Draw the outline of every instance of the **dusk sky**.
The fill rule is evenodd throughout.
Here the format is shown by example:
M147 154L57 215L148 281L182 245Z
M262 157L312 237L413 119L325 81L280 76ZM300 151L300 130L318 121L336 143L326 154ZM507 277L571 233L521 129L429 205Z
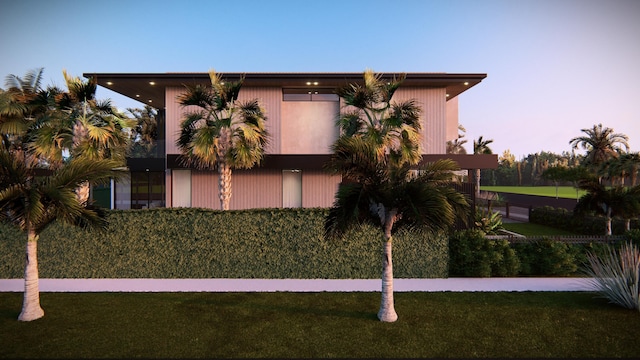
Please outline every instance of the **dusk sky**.
M600 123L630 137L631 151L640 151L640 0L558 0L458 1L404 0L384 1L362 0L282 1L272 0L238 1L36 0L0 0L0 87L4 89L4 77L9 74L21 76L31 69L45 67L43 85L64 86L62 69L77 77L84 73L205 72L214 67L218 72L361 72L368 68L378 72L416 72L487 73L486 79L460 96L460 123L466 128L467 150L472 152L472 141L480 136L495 140L490 146L497 155L508 149L518 158L541 151L559 152L570 151L569 139L583 134L580 130ZM119 108L144 106L100 87L98 94L100 99L111 98Z

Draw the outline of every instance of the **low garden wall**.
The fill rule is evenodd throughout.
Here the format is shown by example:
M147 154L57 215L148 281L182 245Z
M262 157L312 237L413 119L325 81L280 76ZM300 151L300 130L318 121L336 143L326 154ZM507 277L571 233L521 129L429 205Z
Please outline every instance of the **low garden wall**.
M381 272L381 233L375 227L367 226L351 231L341 240L328 240L323 237L324 221L328 209L262 209L227 212L190 208L115 211L108 212L109 225L107 231L86 231L60 224L54 224L41 234L38 247L39 273L41 278L255 278L274 279L285 278L308 279L379 279ZM448 274L448 239L444 235L436 236L418 232L401 232L394 237L394 275L398 278L446 278ZM23 278L26 235L3 223L0 227L0 279Z

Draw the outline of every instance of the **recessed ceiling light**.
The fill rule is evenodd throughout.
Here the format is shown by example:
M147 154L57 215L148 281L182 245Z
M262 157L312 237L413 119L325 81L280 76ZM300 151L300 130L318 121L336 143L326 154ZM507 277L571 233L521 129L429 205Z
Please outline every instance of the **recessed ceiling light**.
M469 85L469 82L464 82L464 85L467 86Z
M306 85L310 85L313 83L310 82L306 82Z
M147 101L150 103L152 103L152 100L150 99Z
M318 82L314 82L313 85L318 85Z
M152 81L148 83L151 85L155 85L156 83Z
M109 81L107 81L106 84L110 86L111 85L113 85L113 82Z
M447 94L446 93L446 97L449 97L451 95Z
M138 94L134 95L138 98L141 96Z

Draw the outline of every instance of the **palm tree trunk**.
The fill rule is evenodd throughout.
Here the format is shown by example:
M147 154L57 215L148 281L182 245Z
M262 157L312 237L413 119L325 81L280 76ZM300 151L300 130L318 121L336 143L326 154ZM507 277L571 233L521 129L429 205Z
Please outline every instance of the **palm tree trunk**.
M612 236L612 222L611 209L609 209L607 210L606 219L606 235L610 236L611 234Z
M397 210L393 209L387 215L385 221L383 255L382 289L380 309L377 316L381 322L393 322L397 320L398 316L394 307L393 280L392 245L392 241L391 230L396 219L397 214Z
M625 229L627 232L631 230L630 226L631 220L630 218L626 218L625 221Z
M231 183L231 179L232 171L229 165L226 161L221 161L218 163L219 181L219 192L221 208L223 210L229 210L229 206L232 193Z
M476 198L478 198L480 194L480 182L481 170L479 169L475 169L475 173L476 191Z
M82 183L75 189L76 197L81 205L87 204L89 199L90 191L90 185L88 181L86 181Z
M37 246L38 236L33 229L28 228L28 238L26 250L25 279L25 286L22 311L17 320L24 321L30 321L38 319L44 316L44 312L40 305L39 290L39 280L37 258Z

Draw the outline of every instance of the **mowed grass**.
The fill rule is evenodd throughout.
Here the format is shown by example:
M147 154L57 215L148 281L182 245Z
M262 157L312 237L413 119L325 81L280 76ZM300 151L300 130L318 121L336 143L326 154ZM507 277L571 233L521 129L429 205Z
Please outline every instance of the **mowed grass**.
M556 186L481 186L481 191L494 192L501 192L519 194L542 196L552 197L556 197ZM560 186L558 189L558 197L562 198L576 199L587 193L583 190L579 190L576 195L576 188L569 186Z
M526 236L566 236L579 235L572 232L547 226L544 225L526 222L519 222L517 223L503 223L503 227L507 230Z
M589 293L569 292L421 293L396 293L396 309L400 317L397 323L381 323L375 318L380 298L380 293L43 293L41 299L46 316L36 321L25 323L16 320L21 307L22 293L0 293L0 358L232 358L276 357L281 358L357 357L376 358L393 357L397 358L452 357L456 358L537 357L640 357L640 312L613 306Z

